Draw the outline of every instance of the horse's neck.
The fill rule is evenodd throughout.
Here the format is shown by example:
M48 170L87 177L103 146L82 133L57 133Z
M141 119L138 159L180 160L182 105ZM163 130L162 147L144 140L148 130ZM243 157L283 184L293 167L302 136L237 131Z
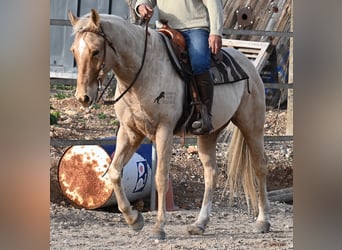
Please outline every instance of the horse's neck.
M116 55L113 62L113 69L117 77L121 79L124 82L131 82L141 66L144 50L145 32L143 28L129 23L123 26L121 22L116 25L116 23L113 28L113 32L109 31L111 41L114 46L116 51ZM150 50L146 53L146 57L149 57ZM151 36L148 36L148 39L151 39ZM148 42L150 45L151 43L149 40Z
M132 91L129 91L125 94L126 98L130 98L132 102L135 100L141 101L146 98L153 98L149 97L146 90L156 89L162 83L156 83L157 78L158 80L163 82L161 78L170 76L173 71L172 66L169 60L167 52L164 45L157 32L153 30L148 30L147 41L147 48L144 63L143 61L145 42L145 27L142 27L128 23L124 23L122 20L114 21L108 31L111 41L114 46L116 51L110 59L113 63L113 70L116 76L118 85L118 90L117 94L120 94L133 84ZM142 69L137 77L140 68L140 66ZM155 77L156 73L160 76ZM137 76L136 82L133 82Z

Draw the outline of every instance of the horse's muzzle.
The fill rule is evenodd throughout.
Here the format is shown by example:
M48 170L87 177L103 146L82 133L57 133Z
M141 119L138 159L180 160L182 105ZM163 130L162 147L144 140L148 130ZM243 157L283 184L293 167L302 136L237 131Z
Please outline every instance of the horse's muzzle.
M83 105L81 106L88 107L92 104L92 100L88 95L84 95L78 96L75 95L76 99Z

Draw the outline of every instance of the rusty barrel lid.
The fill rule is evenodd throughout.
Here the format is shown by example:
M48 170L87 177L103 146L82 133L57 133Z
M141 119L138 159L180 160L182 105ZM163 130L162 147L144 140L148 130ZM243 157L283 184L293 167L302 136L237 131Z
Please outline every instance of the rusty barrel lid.
M113 193L113 188L107 173L104 177L103 175L110 164L111 158L103 148L97 145L78 145L69 147L64 153L61 158L58 165L58 181L62 192L65 197L77 206L89 209L95 209L104 205L111 197Z

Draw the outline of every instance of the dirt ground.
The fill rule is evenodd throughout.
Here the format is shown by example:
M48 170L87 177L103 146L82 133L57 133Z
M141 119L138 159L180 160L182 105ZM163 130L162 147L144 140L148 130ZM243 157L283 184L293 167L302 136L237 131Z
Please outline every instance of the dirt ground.
M150 238L150 231L155 221L156 211L149 211L149 198L142 199L132 204L144 214L145 226L141 232L137 233L129 228L115 206L103 209L89 210L74 207L60 192L57 180L57 171L58 161L67 147L51 146L50 187L50 249L57 249L154 249L293 249L293 204L270 202L270 215L271 229L269 233L263 234L254 233L252 227L255 218L247 214L246 206L242 200L229 204L228 197L224 190L226 177L224 161L227 143L219 143L217 147L217 160L219 168L219 178L216 190L214 194L214 202L210 222L203 236L188 236L185 227L196 219L201 203L204 188L203 169L198 158L196 147L192 145L174 145L170 174L173 180L174 202L178 210L168 213L166 231L166 241L158 241ZM111 105L96 105L91 109L82 109L72 96L72 89L57 87L51 89L50 106L51 112L58 113L58 122L50 127L50 137L61 139L97 139L116 135L118 123ZM268 191L275 190L293 186L293 141L265 142L266 153L268 157ZM268 109L265 127L265 135L284 135L286 126L286 110Z

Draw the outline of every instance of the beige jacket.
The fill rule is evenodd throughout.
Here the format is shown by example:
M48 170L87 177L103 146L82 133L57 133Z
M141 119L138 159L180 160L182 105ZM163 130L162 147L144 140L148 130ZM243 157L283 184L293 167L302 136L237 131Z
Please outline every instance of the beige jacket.
M170 27L181 30L185 29L198 28L203 28L208 29L211 35L218 35L222 36L223 24L223 8L221 0L137 0L136 2L135 9L138 15L137 9L140 4L146 3L153 7L158 6L159 12L159 18L167 20Z

